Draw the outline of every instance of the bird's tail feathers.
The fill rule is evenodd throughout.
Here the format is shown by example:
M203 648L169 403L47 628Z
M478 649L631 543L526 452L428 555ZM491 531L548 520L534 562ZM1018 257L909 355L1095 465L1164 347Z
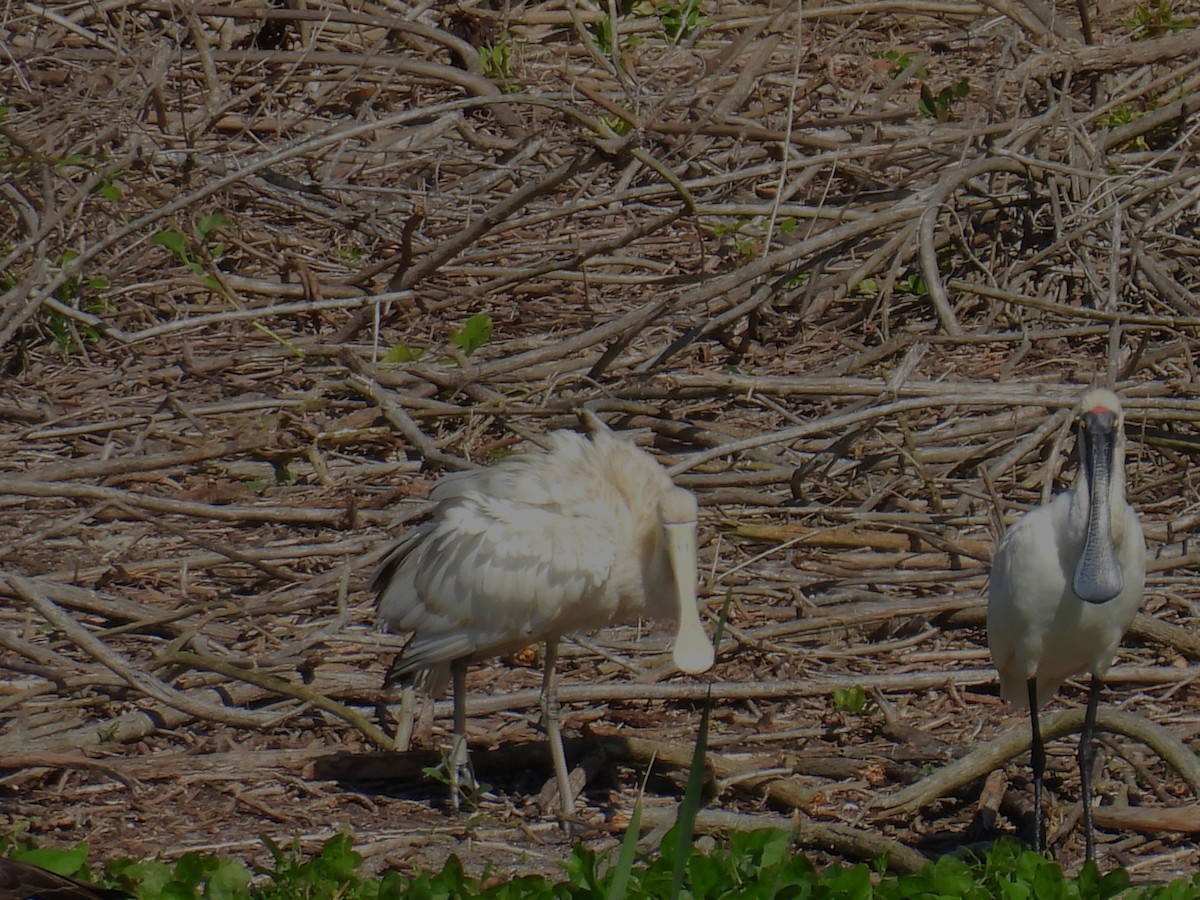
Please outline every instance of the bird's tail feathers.
M397 655L384 676L383 691L411 688L432 697L440 697L444 692L449 682L450 664L439 664L424 668L412 669L401 653Z
M386 673L383 688L388 690L398 687L413 687L435 697L443 693L449 681L451 660L469 657L472 649L469 641L465 635L451 633L431 642L427 635L424 639L417 633L413 633L400 651L393 659Z

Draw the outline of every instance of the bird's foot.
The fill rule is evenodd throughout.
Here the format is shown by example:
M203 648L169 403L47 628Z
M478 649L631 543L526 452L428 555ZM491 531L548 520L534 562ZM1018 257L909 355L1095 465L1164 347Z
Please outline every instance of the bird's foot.
M460 737L456 739L447 763L451 792L451 804L456 811L460 809L462 801L472 804L481 789L475 777L470 761L465 738Z

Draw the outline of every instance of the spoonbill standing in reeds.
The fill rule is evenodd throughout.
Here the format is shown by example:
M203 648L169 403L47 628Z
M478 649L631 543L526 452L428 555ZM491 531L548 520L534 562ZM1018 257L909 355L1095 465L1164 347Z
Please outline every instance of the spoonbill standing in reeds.
M388 672L388 683L414 682L437 694L451 677L454 697L454 746L449 765L453 801L457 804L460 783L469 773L466 748L465 673L470 662L514 651L533 642L545 641L542 709L564 815L573 813L574 805L559 725L555 670L558 642L564 635L646 615L678 623L672 658L679 669L696 674L712 666L715 651L701 624L697 606L697 503L690 491L677 487L655 459L589 414L590 438L565 430L547 435L548 450L509 457L489 467L446 475L430 493L436 505L430 520L411 531L388 552L373 575L371 586L379 594L378 619L387 629L412 634Z
M1125 498L1125 441L1123 408L1114 392L1095 388L1084 394L1077 411L1079 469L1072 488L1022 516L1005 534L996 549L991 569L987 626L990 651L1000 675L1000 695L1018 706L1029 706L1032 735L1031 761L1034 778L1035 851L1043 846L1041 796L1046 757L1039 729L1038 711L1066 679L1086 671L1092 676L1078 750L1086 857L1094 860L1092 797L1093 731L1103 681L1122 637L1136 615L1144 593L1146 548L1138 517Z

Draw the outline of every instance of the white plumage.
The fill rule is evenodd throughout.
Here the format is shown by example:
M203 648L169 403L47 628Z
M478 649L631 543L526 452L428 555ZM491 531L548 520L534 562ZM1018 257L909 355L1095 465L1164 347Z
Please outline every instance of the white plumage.
M1038 711L1066 679L1086 671L1093 675L1088 709L1079 749L1088 859L1094 856L1091 820L1091 739L1099 693L1118 646L1141 604L1145 579L1145 543L1137 515L1125 499L1125 422L1120 402L1113 392L1095 388L1084 395L1078 407L1080 466L1072 489L1058 495L1048 504L1029 511L1009 529L995 550L989 586L988 643L1000 676L1000 695L1018 706L1031 708L1035 785L1035 847L1041 849L1040 796L1044 759L1037 719Z
M430 494L437 504L431 519L405 536L383 559L370 583L379 594L378 618L382 626L412 635L389 672L389 679L418 678L430 691L440 691L450 673L455 675L456 769L465 764L462 672L468 662L513 651L538 640L547 642L544 708L564 812L573 809L557 725L553 678L557 641L564 635L646 615L678 622L673 658L680 669L694 673L706 670L713 663L713 648L700 623L696 599L696 501L689 492L676 486L654 458L594 420L591 439L564 430L547 435L548 451L512 456L490 467L444 476Z

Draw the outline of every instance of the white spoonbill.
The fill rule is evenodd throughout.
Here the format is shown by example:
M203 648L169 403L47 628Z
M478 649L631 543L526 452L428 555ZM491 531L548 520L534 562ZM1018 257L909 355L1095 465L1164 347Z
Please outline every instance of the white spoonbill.
M1006 532L996 549L991 568L987 625L990 651L1000 675L1000 695L1018 706L1029 705L1032 734L1031 760L1034 777L1035 850L1042 850L1041 794L1045 760L1037 713L1067 678L1086 671L1091 673L1090 691L1078 751L1087 860L1094 859L1091 773L1094 750L1092 741L1099 696L1118 645L1135 616L1144 594L1146 545L1136 513L1125 499L1125 450L1124 417L1118 397L1109 390L1092 389L1083 396L1077 411L1079 467L1072 489L1056 495L1050 503L1029 511Z
M372 577L371 588L379 593L378 619L387 629L412 634L388 672L388 683L415 678L435 694L444 688L448 674L453 677L455 738L450 767L454 802L467 764L465 736L465 672L469 662L514 651L533 642L546 641L542 707L564 814L573 813L574 805L559 725L555 685L556 646L563 635L645 615L678 622L673 661L683 672L700 673L712 665L715 651L700 622L697 606L697 503L692 493L676 486L654 457L613 433L594 416L589 416L590 439L566 430L547 435L548 450L509 457L490 467L446 475L430 493L437 504L430 520L411 531L387 553Z

